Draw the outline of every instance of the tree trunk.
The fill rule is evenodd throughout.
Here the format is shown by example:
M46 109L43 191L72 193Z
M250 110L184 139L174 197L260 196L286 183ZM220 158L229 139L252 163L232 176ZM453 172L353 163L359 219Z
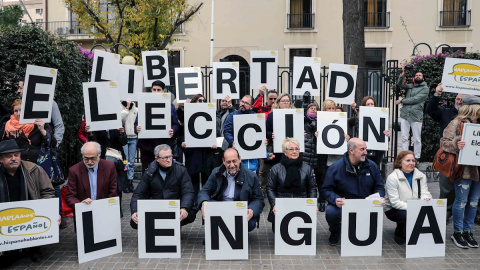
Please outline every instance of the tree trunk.
M365 43L364 34L365 0L343 0L343 20L344 42L344 63L347 64L358 65L359 68L365 68ZM368 73L363 69L359 69L357 77L356 90L356 96L355 100L358 101L367 95L366 87L366 83L368 80Z

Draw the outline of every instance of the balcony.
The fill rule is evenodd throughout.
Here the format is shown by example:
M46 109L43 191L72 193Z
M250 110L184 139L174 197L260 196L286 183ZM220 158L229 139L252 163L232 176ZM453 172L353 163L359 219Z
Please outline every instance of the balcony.
M390 26L390 12L366 12L365 15L365 28L389 28Z
M287 29L314 29L315 27L315 14L311 13L305 13L303 14L287 14Z
M70 36L76 35L81 36L79 35L85 36L90 34L88 33L87 33L83 30L79 28L78 22L74 21L52 21L54 22L42 23L36 23L37 27L38 26L47 32L59 35L63 35Z
M471 24L471 10L466 10L468 11L440 11L440 27L469 27Z

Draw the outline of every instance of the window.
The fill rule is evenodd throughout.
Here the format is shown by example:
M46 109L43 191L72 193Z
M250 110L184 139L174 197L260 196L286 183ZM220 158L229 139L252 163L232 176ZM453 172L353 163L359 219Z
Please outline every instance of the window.
M390 27L390 14L387 10L387 6L386 4L387 0L365 0L365 27L386 27L386 28Z
M365 60L366 64L365 67L370 68L381 68L384 66L385 60L386 49L382 48L366 48L365 51Z
M466 51L466 47L451 47L453 52L460 51L461 53L465 53ZM442 47L442 54L447 53L445 52L450 52L450 49L447 47Z
M36 23L43 23L43 19L36 19Z
M43 13L43 9L36 9L36 14L42 14Z
M443 11L440 11L440 26L446 27L450 26L470 26L471 16L471 10L467 10L467 0L443 0Z
M292 69L293 67L293 61L294 57L312 57L312 49L310 48L296 48L294 49L290 49L289 52L289 65Z
M290 12L287 16L287 29L314 29L315 25L314 15L312 9L312 0L290 0L290 8L289 12Z

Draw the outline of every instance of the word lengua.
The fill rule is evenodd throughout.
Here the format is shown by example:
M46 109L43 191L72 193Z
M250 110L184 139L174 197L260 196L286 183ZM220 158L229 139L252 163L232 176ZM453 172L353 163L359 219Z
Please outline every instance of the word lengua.
M382 254L383 212L383 208L381 200L351 199L345 199L345 203L342 207L341 244L341 256L381 256Z
M86 124L90 126L89 131L95 131L115 129L122 127L121 116L121 106L118 87L118 83L113 81L111 82L99 82L83 83L83 93L85 108L85 114Z
M176 91L177 103L185 103L187 99L191 99L197 94L202 94L202 78L201 69L198 67L193 67L189 68L175 68Z
M266 154L265 137L266 139L265 115L263 114L233 115L235 145L235 149L237 149L242 159L246 159L265 158Z
M384 134L384 130L388 130L389 124L389 112L388 108L370 107L365 106L361 106L359 110L359 137L367 143L367 149L372 150L377 150L388 151L388 136Z
M168 56L168 51L164 50L158 51L142 51L142 61L144 73L143 75L145 87L151 87L153 82L157 80L161 81L166 85L170 85L169 69Z
M356 81L357 76L358 66L354 65L336 64L331 63L329 66L328 84L327 93L327 98L332 100L338 104L345 104L349 105L353 103L355 97Z
M248 260L248 246L247 201L233 201L231 202L205 202L205 248L206 260Z
M250 88L253 89L258 89L265 85L270 90L274 89L278 89L277 85L278 71L278 51L250 51Z
M274 151L276 153L282 153L282 145L283 141L287 138L294 138L298 140L300 144L299 146L300 152L304 152L304 132L303 128L295 128L295 123L303 123L304 117L304 109L273 109L273 130L275 137L273 141Z
M321 72L321 57L294 57L293 74L293 95L304 95L306 91L309 91L311 96L320 96L320 90L321 82L320 78Z
M141 130L138 134L138 139L153 138L170 138L169 131L171 128L172 107L170 93L142 93L139 95L138 110L138 125L141 126Z
M212 91L212 99L222 99L229 95L233 99L240 99L239 88L239 62L213 62Z
M333 112L317 111L317 129L318 133L317 142L317 153L322 154L343 155L347 150L347 146L345 136L343 135L347 133L347 114L343 112Z
M216 108L215 104L211 103L185 103L185 142L186 146L190 148L201 147L211 147L212 145L216 145Z
M95 82L116 81L118 80L118 76L120 61L120 55L118 54L111 53L100 50L94 50L94 57L90 82Z
M24 89L22 97L23 102L21 103L20 124L29 123L34 123L36 119L41 119L46 123L50 123L51 119L53 100L55 90L56 80L58 72L56 69L31 65L27 65L27 67L24 84Z
M75 204L75 210L78 256L79 263L83 263L92 260L101 258L122 252L121 222L120 217L120 202L118 197L96 200L90 204L80 203Z
M180 219L179 220L180 210L180 200L138 200L138 248L139 258L181 258Z

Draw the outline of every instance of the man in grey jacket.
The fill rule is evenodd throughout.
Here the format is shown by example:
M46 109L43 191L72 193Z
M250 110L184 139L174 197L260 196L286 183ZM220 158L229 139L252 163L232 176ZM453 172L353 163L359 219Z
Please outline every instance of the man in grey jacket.
M397 82L397 88L406 89L406 93L405 98L395 101L395 104L402 104L401 115L400 113L401 131L401 150L404 151L409 149L409 140L410 128L412 131L413 137L415 158L419 160L421 153L421 134L423 119L424 104L429 94L429 89L426 83L422 72L416 72L412 84L407 84L404 69L402 66L402 72Z

